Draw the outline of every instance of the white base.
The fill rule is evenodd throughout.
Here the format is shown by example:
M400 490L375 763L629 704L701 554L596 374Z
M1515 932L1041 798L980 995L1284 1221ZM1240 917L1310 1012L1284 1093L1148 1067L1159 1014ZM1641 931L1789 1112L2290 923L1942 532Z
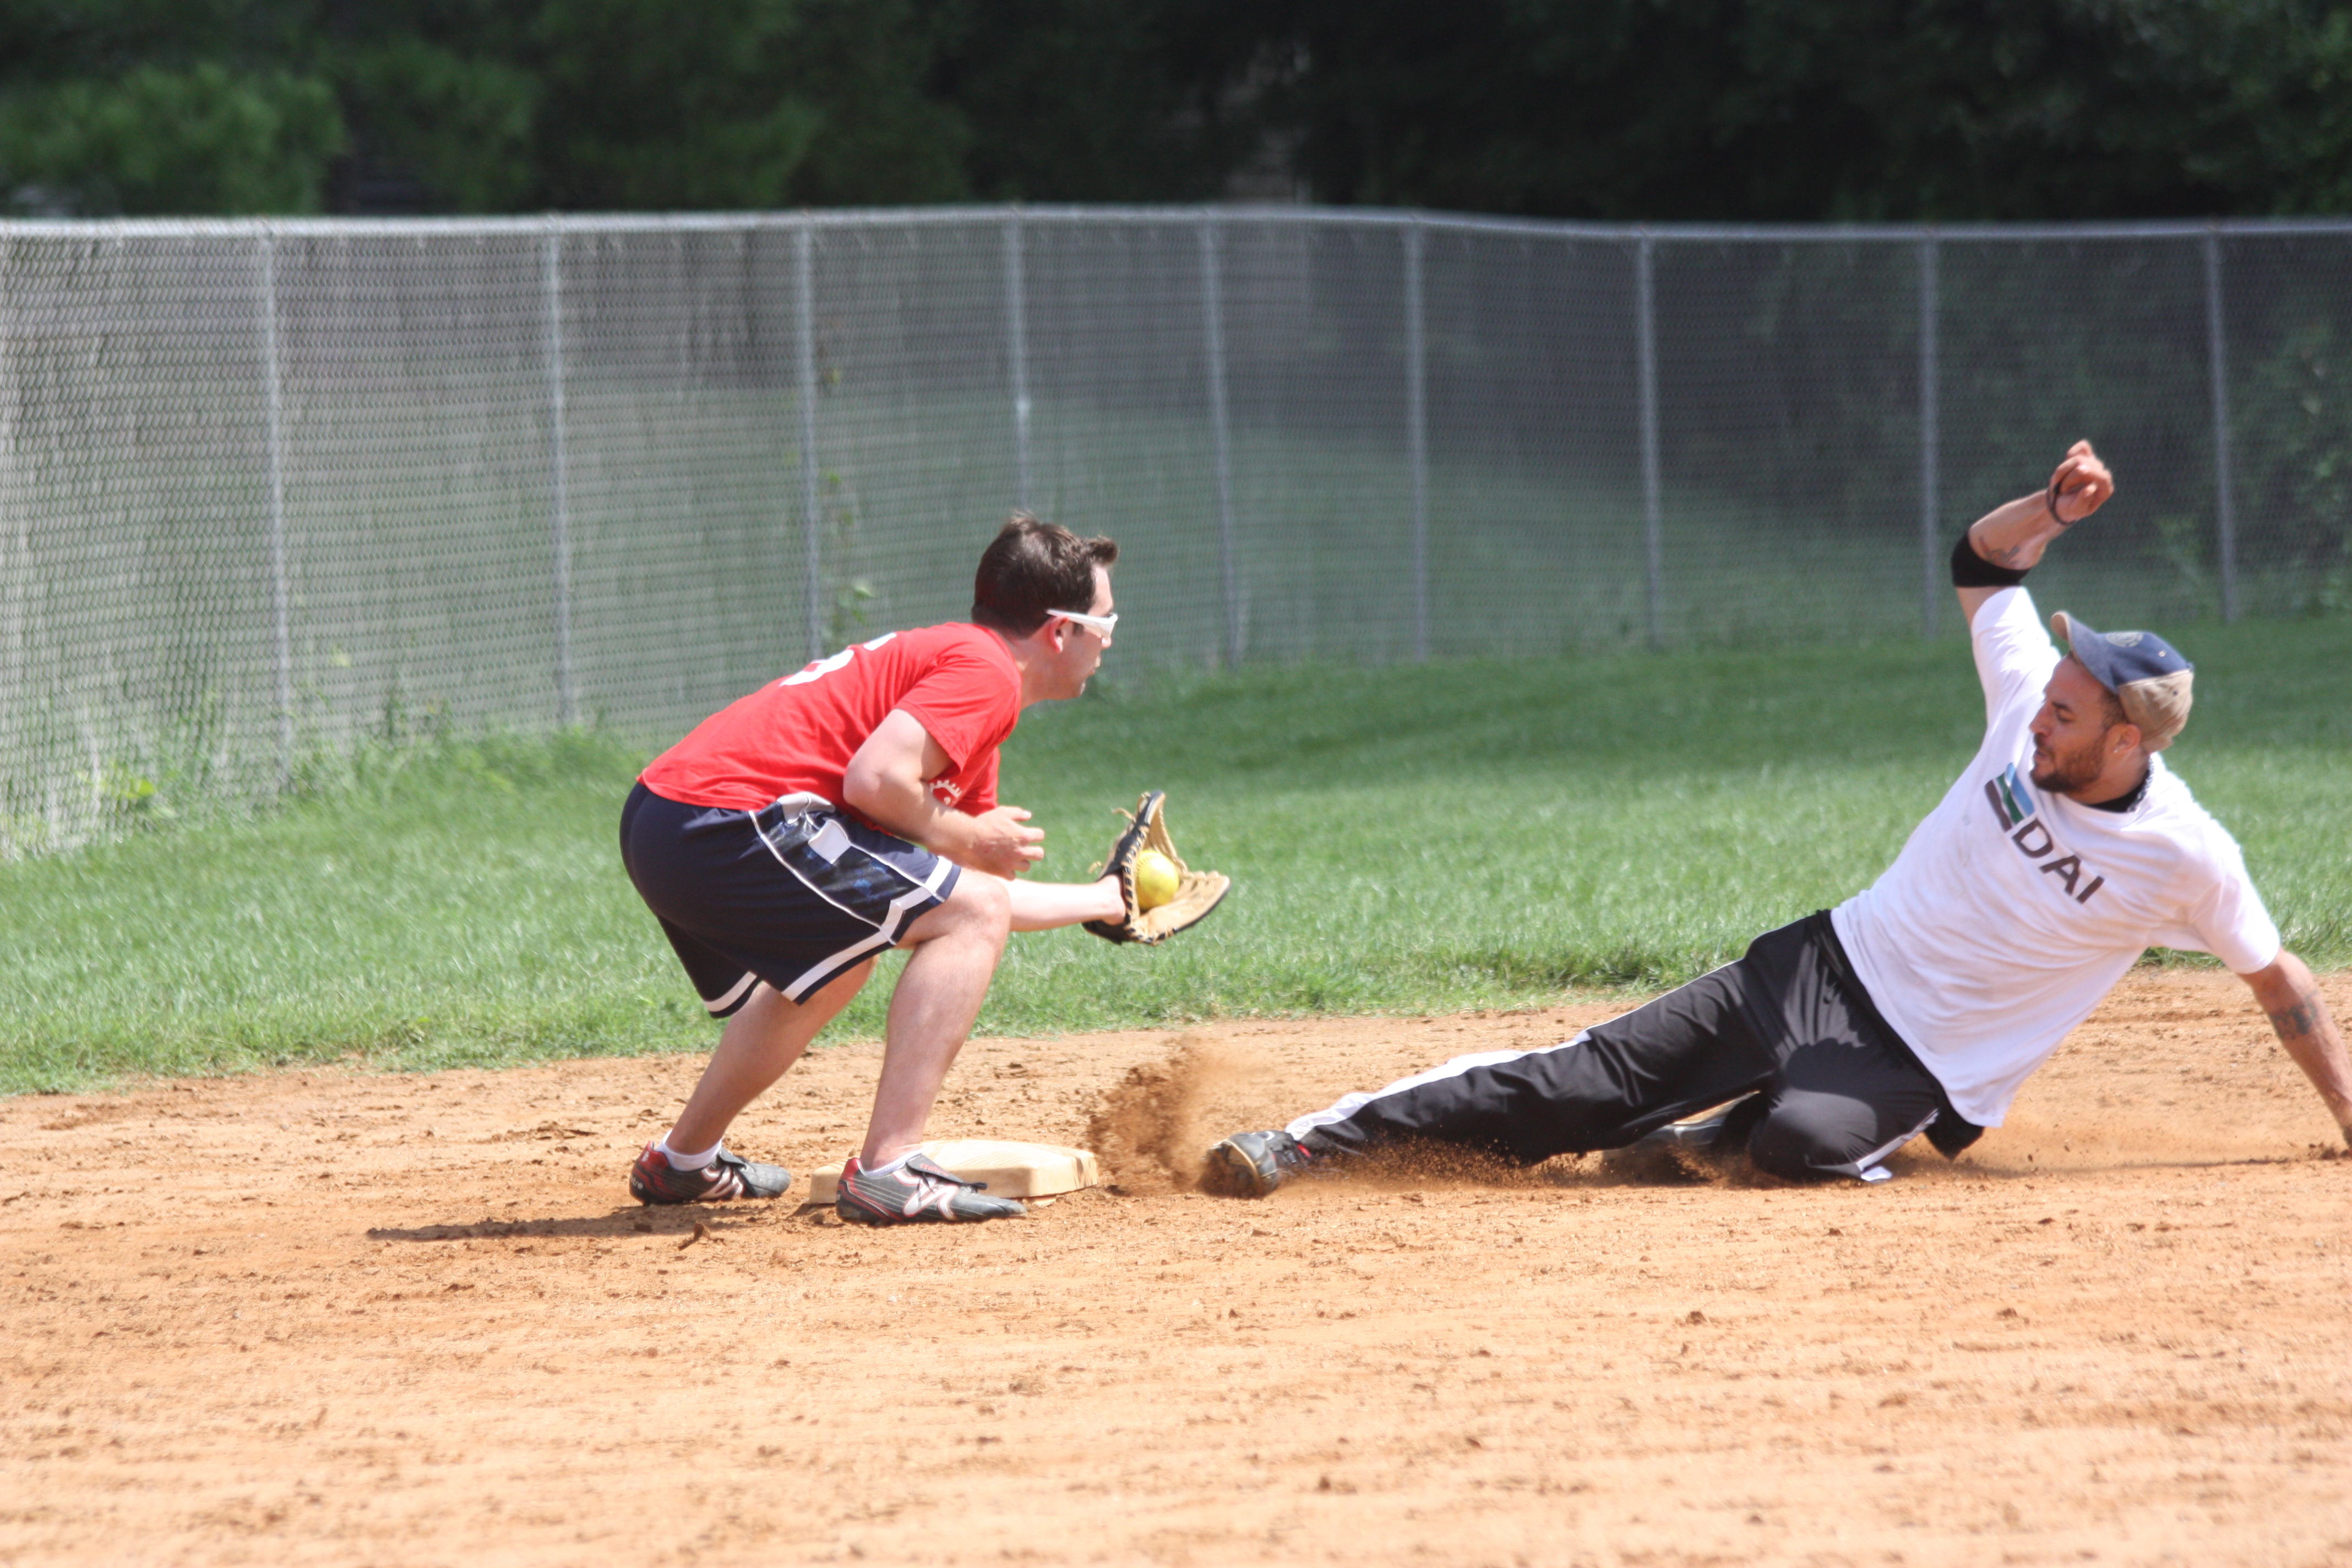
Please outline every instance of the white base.
M1046 1197L1096 1185L1099 1179L1097 1157L1089 1151L1051 1144L995 1140L970 1139L927 1142L919 1149L943 1168L962 1178L986 1183L989 1196L1013 1198ZM841 1166L837 1164L811 1173L803 1204L830 1205L835 1199Z

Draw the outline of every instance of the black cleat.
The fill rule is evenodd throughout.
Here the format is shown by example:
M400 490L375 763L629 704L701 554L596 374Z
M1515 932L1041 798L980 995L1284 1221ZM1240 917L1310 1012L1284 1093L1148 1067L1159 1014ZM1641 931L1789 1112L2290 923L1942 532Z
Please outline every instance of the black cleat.
M1235 1133L1213 1147L1206 1155L1201 1184L1203 1190L1220 1195L1263 1198L1312 1164L1317 1156L1285 1131L1275 1130Z
M868 1175L855 1156L845 1166L839 1178L835 1211L844 1221L880 1226L924 1223L955 1223L1024 1216L1029 1212L1019 1201L982 1196L986 1184L960 1179L924 1154L916 1153L896 1171Z
M648 1144L631 1168L628 1181L629 1192L643 1205L665 1205L720 1202L744 1197L773 1199L787 1192L793 1177L784 1167L745 1161L721 1148L711 1163L698 1170L683 1171L674 1168L657 1144Z

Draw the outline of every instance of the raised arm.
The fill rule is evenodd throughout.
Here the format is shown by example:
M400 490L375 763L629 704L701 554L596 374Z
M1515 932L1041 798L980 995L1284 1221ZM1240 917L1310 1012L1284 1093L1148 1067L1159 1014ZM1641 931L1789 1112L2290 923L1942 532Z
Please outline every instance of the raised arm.
M2070 447L2043 490L2007 502L1979 519L1968 531L1969 544L1981 560L1994 566L2021 573L2037 564L2050 542L2098 510L2114 494L2115 479L2105 463L2084 439ZM1999 589L1980 586L1957 589L1964 615L1972 625L1977 609Z
M2270 967L2242 975L2268 1016L2283 1046L2315 1088L2344 1132L2347 1144L2352 1144L2352 1057L2348 1057L2344 1038L2306 965L2294 952L2284 951Z

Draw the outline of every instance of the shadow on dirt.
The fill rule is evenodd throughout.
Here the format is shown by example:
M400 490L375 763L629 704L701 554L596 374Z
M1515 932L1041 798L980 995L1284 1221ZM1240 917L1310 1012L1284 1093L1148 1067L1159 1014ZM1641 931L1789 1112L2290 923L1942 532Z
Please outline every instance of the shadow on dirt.
M362 1234L370 1240L423 1242L488 1238L563 1237L614 1238L647 1234L688 1238L744 1229L764 1218L790 1218L795 1211L788 1205L778 1207L726 1214L710 1205L681 1205L655 1210L634 1205L599 1215L499 1219L488 1216L475 1221L435 1224L406 1227L372 1227Z

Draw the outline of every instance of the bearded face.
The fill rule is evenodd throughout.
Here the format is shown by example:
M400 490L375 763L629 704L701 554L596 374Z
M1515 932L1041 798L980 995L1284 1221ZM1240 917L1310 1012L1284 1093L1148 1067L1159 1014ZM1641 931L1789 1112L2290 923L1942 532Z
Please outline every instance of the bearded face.
M2043 704L2031 725L2032 742L2031 781L2040 790L2069 796L2096 783L2113 756L2113 732L2124 719L2117 700L2071 655L2060 663L2045 689Z
M2078 743L2070 750L2060 751L2040 735L2035 736L2030 776L2032 785L2047 793L2067 795L2086 788L2099 778L2105 765L2105 730L2078 738Z

